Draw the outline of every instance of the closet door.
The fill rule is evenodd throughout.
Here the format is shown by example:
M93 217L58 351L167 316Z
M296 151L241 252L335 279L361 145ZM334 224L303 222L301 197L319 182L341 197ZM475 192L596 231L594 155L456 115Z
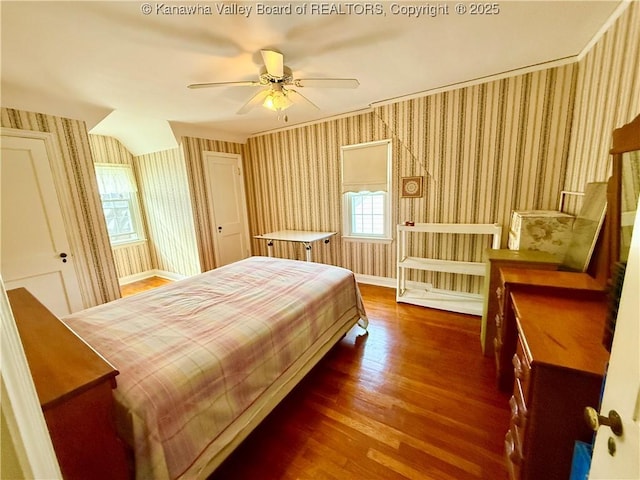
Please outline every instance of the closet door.
M2 154L0 163L1 199L0 227L1 232L0 247L0 270L6 289L25 287L51 311L59 317L83 308L78 281L74 267L73 255L68 240L50 166L50 156L55 154L47 135L26 132L14 135L2 129Z
M240 260L250 256L250 250L248 221L241 155L211 152L204 152L204 166L209 204L209 213L211 217L212 230L211 235L214 240L216 266L220 266Z

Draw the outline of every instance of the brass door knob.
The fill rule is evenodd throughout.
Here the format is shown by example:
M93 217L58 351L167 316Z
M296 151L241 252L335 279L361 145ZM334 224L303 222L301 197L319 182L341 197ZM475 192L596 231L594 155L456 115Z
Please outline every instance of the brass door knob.
M592 407L585 407L585 419L590 428L596 432L601 425L609 426L614 434L617 436L622 436L623 432L623 427L620 415L614 410L610 410L608 417L602 416Z

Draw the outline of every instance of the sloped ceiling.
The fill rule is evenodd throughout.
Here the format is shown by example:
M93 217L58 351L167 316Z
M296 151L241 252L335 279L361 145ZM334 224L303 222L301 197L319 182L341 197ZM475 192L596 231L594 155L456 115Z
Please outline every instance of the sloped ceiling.
M472 15L472 3L438 2L323 3L315 2L164 2L93 1L71 2L1 2L2 106L83 119L98 133L117 137L127 145L138 134L137 152L157 151L173 140L165 138L168 126L175 133L242 142L256 133L368 109L378 103L575 60L623 8L625 1L502 1L489 13ZM260 106L241 116L235 113L260 87L221 87L193 90L186 88L190 83L256 80L263 64L259 50L267 48L281 51L295 78L356 77L361 85L355 90L310 88L297 89L321 109L317 111L297 104L286 111L288 122ZM259 4L292 8L280 13L260 11ZM465 13L456 10L456 5L464 5Z

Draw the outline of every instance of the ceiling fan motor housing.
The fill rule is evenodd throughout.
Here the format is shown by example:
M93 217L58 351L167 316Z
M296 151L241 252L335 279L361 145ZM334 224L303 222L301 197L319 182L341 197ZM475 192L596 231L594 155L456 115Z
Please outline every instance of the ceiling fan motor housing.
M292 71L289 67L283 66L283 73L282 77L275 76L267 72L265 68L262 68L259 78L261 84L265 85L274 84L282 84L287 85L292 83L293 79Z

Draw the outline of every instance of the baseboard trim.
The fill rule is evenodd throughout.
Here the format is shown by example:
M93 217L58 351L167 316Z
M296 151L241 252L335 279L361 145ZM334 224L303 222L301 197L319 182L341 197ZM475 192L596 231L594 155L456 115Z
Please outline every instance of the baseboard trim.
M155 269L119 278L119 285L121 286L125 285L149 278L154 277L158 277L174 281L180 280L186 278L186 276L173 272L166 271L162 270Z
M359 274L356 273L355 275L357 283L360 283L391 288L395 289L397 284L396 279L384 277Z

